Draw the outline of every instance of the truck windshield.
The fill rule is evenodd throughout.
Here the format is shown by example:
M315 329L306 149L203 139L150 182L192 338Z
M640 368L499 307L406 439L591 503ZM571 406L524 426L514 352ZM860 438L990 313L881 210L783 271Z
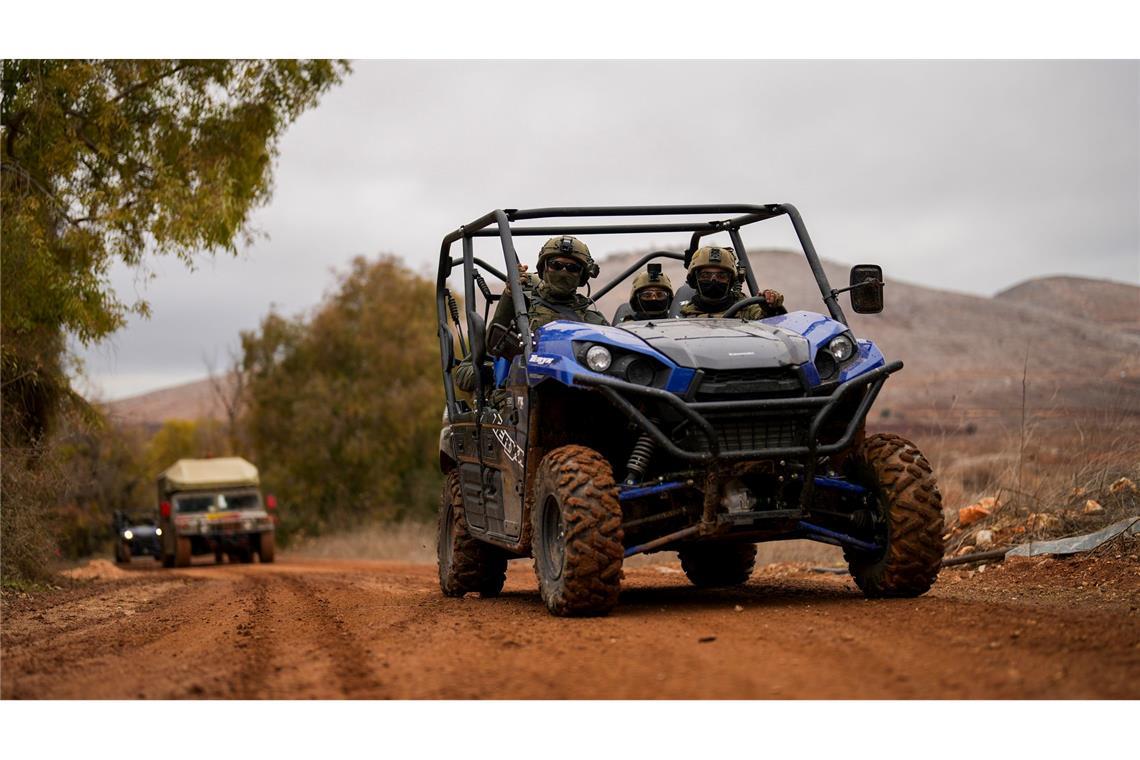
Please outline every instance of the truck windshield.
M260 498L257 492L244 492L242 493L228 493L206 494L179 497L176 502L178 513L195 513L199 512L232 510L255 509L260 506Z

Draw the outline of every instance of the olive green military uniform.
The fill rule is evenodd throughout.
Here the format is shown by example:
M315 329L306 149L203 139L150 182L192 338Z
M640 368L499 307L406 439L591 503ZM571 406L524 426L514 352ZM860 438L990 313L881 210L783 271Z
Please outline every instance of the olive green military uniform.
M603 315L594 308L591 300L575 291L589 279L598 275L598 269L586 245L578 239L568 236L550 238L540 249L537 267L539 276L522 273L519 278L532 332L553 321L560 319L603 325L609 324ZM514 304L509 284L499 301L487 330L487 346L491 349L491 327L501 325L517 336ZM453 369L453 376L457 389L470 392L475 389L475 373L469 357ZM546 271L548 261L555 257L569 258L583 266L580 273ZM510 358L517 352L517 347L504 346L499 349L501 354Z
M532 332L553 321L561 319L604 325L609 324L603 315L594 308L591 300L578 293L576 289L598 274L598 269L586 245L575 237L559 236L547 240L540 250L537 265L539 278L524 276L523 295L528 307L529 324ZM509 287L499 301L488 329L488 343L490 347L490 328L495 325L501 325L514 332L515 324L515 309ZM546 271L549 260L556 257L572 259L583 267L580 273Z
M688 269L687 282L696 291L691 299L680 306L679 313L684 318L719 318L734 305L745 298L740 286L742 275L735 252L731 247L705 246L693 253ZM734 314L734 318L756 320L788 313L783 306L783 296L777 290L765 289L762 294L766 299L766 303L749 305ZM703 293L698 280L699 271L706 269L717 269L729 273L729 283L723 295L716 297Z

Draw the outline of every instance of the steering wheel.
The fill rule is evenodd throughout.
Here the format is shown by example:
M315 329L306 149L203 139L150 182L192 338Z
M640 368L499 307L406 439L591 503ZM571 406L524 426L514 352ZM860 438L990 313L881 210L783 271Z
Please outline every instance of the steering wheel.
M749 306L757 304L768 305L767 299L762 295L747 298L734 304L728 309L724 313L720 318L730 318L734 316L743 309Z

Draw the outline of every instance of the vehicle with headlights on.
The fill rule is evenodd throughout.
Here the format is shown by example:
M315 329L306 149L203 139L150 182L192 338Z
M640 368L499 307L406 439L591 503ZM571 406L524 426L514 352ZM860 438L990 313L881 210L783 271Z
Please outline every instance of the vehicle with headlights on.
M122 564L129 563L134 556L151 556L158 560L162 558L161 540L162 530L157 526L154 517L138 518L121 511L115 511L112 520L112 528L115 539L115 562Z
M438 557L441 589L448 596L499 594L509 558L533 556L541 596L553 615L603 615L618 602L623 558L642 552L676 550L689 581L702 588L746 583L754 566L757 542L801 538L842 546L853 579L868 597L920 595L936 580L943 553L941 499L930 464L913 443L896 435L866 433L866 418L882 386L904 364L887 360L873 341L853 334L838 300L847 291L855 313L879 313L883 307L883 275L878 265L855 265L847 287L833 290L797 209L788 204L511 209L494 211L444 236L437 275L437 315L446 404L438 458L446 479L440 506ZM726 236L740 260L739 280L751 293L718 318L633 320L610 327L559 319L531 331L524 286L493 293L484 277L502 281L520 270L514 241L522 236L609 235L650 234L655 242L682 235L677 247L649 252L592 294L596 300L658 258L688 262L706 237ZM783 218L790 220L821 296L822 311L799 310L750 322L734 315L762 298L740 231L746 226ZM477 367L473 397L461 398L451 377L462 357ZM486 329L488 309L501 297L513 299L515 323ZM449 277L462 275L462 310L450 291ZM501 252L502 270L487 262L483 246Z
M190 565L193 555L212 554L218 563L226 556L231 560L248 564L256 553L262 563L274 562L275 548L276 503L272 495L262 498L257 467L241 457L204 459L180 459L158 477L159 527L161 531L163 565L169 567Z

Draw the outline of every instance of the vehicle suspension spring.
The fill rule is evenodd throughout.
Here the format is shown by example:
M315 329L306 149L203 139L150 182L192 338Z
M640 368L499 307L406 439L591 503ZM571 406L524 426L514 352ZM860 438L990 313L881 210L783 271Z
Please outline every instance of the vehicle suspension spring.
M627 476L624 483L631 485L641 482L646 472L653 453L655 449L655 445L650 436L643 433L636 442L627 463Z
M459 311L457 302L449 290L445 290L446 298L450 313L454 322L457 326L461 326Z

